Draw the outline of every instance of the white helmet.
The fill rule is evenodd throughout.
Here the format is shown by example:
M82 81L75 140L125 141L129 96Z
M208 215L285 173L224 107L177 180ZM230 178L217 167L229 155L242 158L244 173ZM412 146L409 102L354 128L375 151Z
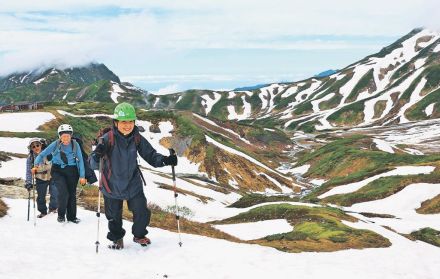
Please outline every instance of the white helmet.
M58 135L60 136L61 133L66 132L70 133L71 134L73 133L73 129L71 125L67 124L63 124L58 127Z
M32 143L36 142L40 142L38 143L42 144L42 139L40 138L31 138L29 141L28 146L29 151L30 149L30 148L32 144Z

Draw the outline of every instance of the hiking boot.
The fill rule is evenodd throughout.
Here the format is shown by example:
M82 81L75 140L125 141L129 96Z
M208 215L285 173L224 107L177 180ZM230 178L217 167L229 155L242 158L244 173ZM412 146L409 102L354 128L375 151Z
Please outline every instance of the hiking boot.
M80 219L76 218L72 220L67 220L70 222L77 224L80 222Z
M65 222L65 217L63 216L58 216L57 220L60 224L61 223Z
M48 214L42 213L41 212L38 216L37 214L37 218L42 218L46 216Z
M52 213L57 213L57 208L53 209L49 209L49 214Z
M136 243L140 244L142 246L146 246L150 244L151 244L151 242L149 238L145 237L140 238L134 237L133 236L133 241Z
M122 237L121 239L115 241L114 240L112 244L108 245L108 247L109 249L120 250L124 248L124 245Z

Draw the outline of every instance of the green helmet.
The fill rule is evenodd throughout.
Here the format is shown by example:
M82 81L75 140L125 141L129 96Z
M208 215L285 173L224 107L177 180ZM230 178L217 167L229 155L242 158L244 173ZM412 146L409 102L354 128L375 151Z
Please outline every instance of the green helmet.
M113 119L120 121L132 121L136 120L136 114L135 109L131 104L127 103L121 103L117 105L114 110L114 114Z

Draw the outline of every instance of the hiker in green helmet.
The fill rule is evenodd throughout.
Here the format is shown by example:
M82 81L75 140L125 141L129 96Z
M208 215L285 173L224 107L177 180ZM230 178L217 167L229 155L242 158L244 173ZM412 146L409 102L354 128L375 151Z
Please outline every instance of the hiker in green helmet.
M158 153L144 137L139 132L138 128L135 126L136 114L135 108L130 104L126 103L122 103L117 105L114 110L113 123L113 127L101 133L102 142L97 145L91 156L94 159L90 161L92 168L98 169L100 160L102 158L102 172L100 175L100 185L104 198L105 215L108 220L108 225L109 231L106 237L113 242L109 247L113 249L120 249L124 248L123 239L125 232L122 225L122 215L123 201L127 200L128 208L133 214L133 224L132 229L133 241L143 246L145 246L151 243L150 239L145 236L148 234L147 227L149 225L151 213L147 206L147 201L143 191L142 182L143 177L137 162L137 153L153 167L160 167L168 165L177 165L177 159L176 155L166 156Z

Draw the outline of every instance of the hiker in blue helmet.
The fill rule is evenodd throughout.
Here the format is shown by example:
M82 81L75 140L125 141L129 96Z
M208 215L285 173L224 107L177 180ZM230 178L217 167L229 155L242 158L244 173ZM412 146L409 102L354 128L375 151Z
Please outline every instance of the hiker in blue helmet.
M33 188L34 183L38 194L37 199L37 208L40 213L37 217L41 218L45 216L49 213L56 213L58 205L57 204L57 190L54 183L50 173L51 171L51 162L45 157L41 166L42 166L38 172L35 172L34 176L35 180L33 180L32 173L32 169L34 165L35 158L46 148L46 140L39 138L31 138L28 145L29 154L26 161L26 175L25 188L29 191ZM48 187L50 193L49 212L46 203L46 196Z
M76 201L76 192L78 181L83 185L86 184L84 163L80 147L76 141L72 140L73 128L67 124L63 124L58 127L58 133L59 139L53 142L43 151L39 154L35 160L35 165L33 172L38 171L43 160L47 155L52 155L52 167L51 174L58 191L58 216L57 220L61 223L67 221L78 224L81 220L76 217L77 210Z
M100 174L101 188L104 198L105 215L108 220L108 225L109 231L106 237L113 242L109 247L113 249L120 249L124 248L123 239L125 232L122 226L122 215L123 201L127 200L128 208L133 214L133 224L132 229L133 241L145 246L151 243L150 239L145 236L148 234L147 227L149 225L151 213L147 207L147 201L143 191L142 181L143 177L137 162L137 153L153 167L160 167L168 165L177 165L177 159L176 155L167 156L157 153L150 143L140 134L138 129L135 125L136 115L135 108L130 104L126 103L122 103L117 105L114 111L113 123L113 127L102 136L102 143L98 144L92 154L91 164L93 169L98 169L100 160L102 158L102 173Z

